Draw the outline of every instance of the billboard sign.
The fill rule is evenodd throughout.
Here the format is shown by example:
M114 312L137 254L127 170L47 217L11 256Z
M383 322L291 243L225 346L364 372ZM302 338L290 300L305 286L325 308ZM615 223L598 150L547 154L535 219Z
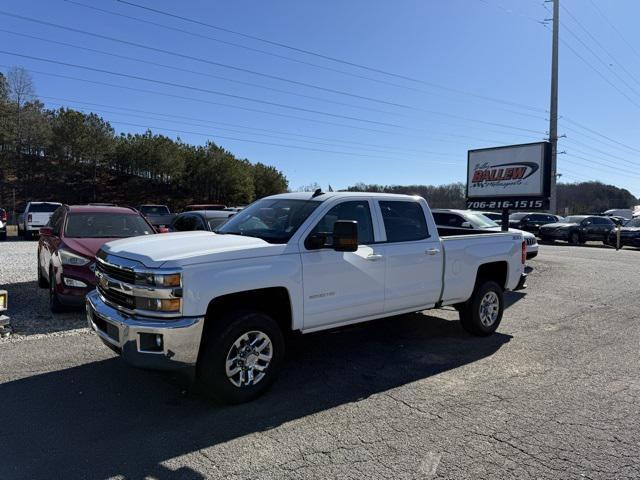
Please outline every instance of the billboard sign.
M551 150L549 141L529 144L516 145L482 149L468 151L467 184L467 208L479 210L518 209L526 210L547 209L549 204L551 169Z

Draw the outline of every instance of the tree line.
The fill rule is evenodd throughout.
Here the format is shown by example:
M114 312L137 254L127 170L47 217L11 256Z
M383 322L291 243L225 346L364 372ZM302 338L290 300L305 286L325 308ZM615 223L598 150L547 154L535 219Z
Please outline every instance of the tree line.
M19 204L32 199L81 203L89 201L119 202L129 204L144 202L166 202L169 198L176 208L185 203L222 203L232 205L246 204L257 198L286 191L289 183L283 173L272 166L235 157L232 153L211 141L203 145L194 145L149 131L139 134L117 133L107 120L94 113L86 113L70 108L49 109L37 98L29 72L19 67L10 69L6 76L0 73L0 206L7 206L15 190Z
M558 183L557 188L557 202L559 214L601 213L609 209L620 209L631 208L640 204L640 200L627 190L595 181L590 182L568 183ZM391 193L417 195L426 198L431 208L446 208L465 209L465 183L455 183L437 186L425 185L410 185L406 186L366 184L360 183L347 188L347 191Z

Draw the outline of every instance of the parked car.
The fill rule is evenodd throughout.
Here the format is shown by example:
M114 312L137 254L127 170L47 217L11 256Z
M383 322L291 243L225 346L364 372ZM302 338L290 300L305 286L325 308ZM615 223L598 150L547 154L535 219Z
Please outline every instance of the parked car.
M226 205L218 204L191 204L193 205L189 205L185 206L184 211L190 211L211 210L223 210L228 207L224 206Z
M624 218L628 220L632 218L634 213L632 209L611 209L606 211L601 215L611 217L620 217Z
M54 312L60 312L67 306L82 306L87 293L95 288L95 255L102 245L111 240L141 235L150 235L156 233L154 229L142 215L132 208L95 206L65 206L58 207L50 220L48 226L41 228L37 254L37 266L38 286L49 289L50 308Z
M552 242L557 240L566 241L572 244L580 244L589 241L604 241L609 238L609 234L616 228L614 223L609 217L580 215L566 217L561 223L546 224L539 229L539 236L543 241Z
M8 216L6 210L2 208L0 208L0 240L6 240L7 236L7 226Z
M11 333L11 329L10 318L6 313L8 309L8 292L5 290L0 290L0 338L6 337Z
M176 217L176 214L171 213L170 209L165 205L141 205L136 208L155 228L166 228L170 226Z
M554 215L545 213L534 213L517 212L509 215L509 227L530 232L534 234L537 234L541 226L544 225L558 222L558 218Z
M504 311L503 290L523 288L526 246L520 234L496 233L441 239L424 198L386 194L333 192L324 194L298 192L262 198L231 218L215 233L201 231L168 234L154 238L127 239L106 243L97 254L98 289L87 296L87 320L100 339L128 362L139 367L176 370L195 375L205 392L228 403L246 402L261 394L274 380L283 363L284 335L291 330L307 333L398 314L449 305L457 307L463 328L475 335L489 335L497 329Z
M432 213L440 234L443 235L462 235L472 233L501 232L501 226L482 213L470 210L440 209L433 209ZM527 246L527 259L531 259L537 256L539 249L537 240L534 234L525 231L509 228L509 232L522 234Z
M496 223L497 225L501 225L502 221L502 214L498 212L486 212L482 211L484 212L477 212L479 213L490 219Z
M620 246L627 246L640 248L640 217L636 217L627 221L620 229ZM617 228L610 232L605 242L605 244L612 246L617 246Z
M170 227L171 231L213 231L235 214L233 211L223 210L224 211L212 210L204 210L202 211L185 212L177 215Z
M26 240L30 239L38 232L41 227L46 226L51 216L61 204L57 202L28 202L23 214L19 217L18 228L19 234Z

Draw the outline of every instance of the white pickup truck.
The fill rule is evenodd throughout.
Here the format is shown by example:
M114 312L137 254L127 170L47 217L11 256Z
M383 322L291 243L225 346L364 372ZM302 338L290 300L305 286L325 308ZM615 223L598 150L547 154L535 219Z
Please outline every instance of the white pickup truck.
M440 238L430 210L424 198L401 195L315 192L282 194L261 199L234 216L214 233L201 231L175 233L118 240L105 244L97 255L97 289L86 297L88 323L106 345L138 367L189 371L209 395L230 403L246 402L263 392L274 380L282 364L286 331L307 333L399 314L450 305L457 307L463 328L474 335L493 334L503 317L503 290L524 288L526 247L521 234L495 233Z
M28 202L23 213L19 215L18 222L18 227L19 235L23 237L26 241L39 232L39 229L47 225L51 217L57 208L61 206L61 203L55 202L32 202Z

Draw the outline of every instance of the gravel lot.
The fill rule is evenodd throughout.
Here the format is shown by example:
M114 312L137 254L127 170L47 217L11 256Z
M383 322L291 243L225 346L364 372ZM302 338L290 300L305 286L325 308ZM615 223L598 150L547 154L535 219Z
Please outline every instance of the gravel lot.
M533 269L526 294L512 294L499 333L488 338L471 338L460 329L454 312L445 310L397 317L347 329L305 336L290 346L286 368L275 387L264 397L250 404L227 408L206 402L170 375L130 369L87 331L81 311L53 317L48 311L46 293L37 289L35 273L35 242L0 243L0 283L10 291L10 307L17 335L0 342L0 397L4 414L0 428L0 479L64 478L179 479L228 478L406 479L443 478L635 479L640 477L640 339L638 287L639 251L567 246L541 246L540 256L529 264Z

